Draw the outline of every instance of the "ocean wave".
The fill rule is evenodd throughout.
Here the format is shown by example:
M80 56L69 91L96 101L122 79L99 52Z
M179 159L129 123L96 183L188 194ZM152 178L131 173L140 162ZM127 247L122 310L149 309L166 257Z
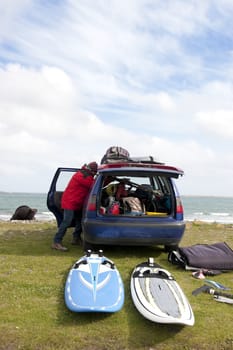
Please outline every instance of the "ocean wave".
M51 221L55 220L55 219L54 215L50 212L40 212L42 213L37 213L35 216L35 220L42 221ZM10 220L12 216L12 214L11 214L5 213L7 214L0 214L0 221L10 221Z
M201 221L211 223L217 222L215 223L229 224L233 224L233 216L227 213L227 215L218 215L220 214L215 215L209 214L211 215L204 215L206 214L198 215L193 214L187 215L185 215L184 218L185 221Z
M212 214L210 215L217 216L230 216L230 214L226 212L225 213L221 213L213 212L209 214Z

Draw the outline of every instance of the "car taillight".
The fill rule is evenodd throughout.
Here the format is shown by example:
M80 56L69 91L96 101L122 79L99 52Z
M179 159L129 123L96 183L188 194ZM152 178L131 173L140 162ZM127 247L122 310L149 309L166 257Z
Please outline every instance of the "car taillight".
M92 195L89 200L88 202L87 209L89 211L95 211L96 209L96 195Z
M183 207L180 197L176 197L176 203L177 201L176 205L177 203L176 208L176 218L180 220L183 220Z

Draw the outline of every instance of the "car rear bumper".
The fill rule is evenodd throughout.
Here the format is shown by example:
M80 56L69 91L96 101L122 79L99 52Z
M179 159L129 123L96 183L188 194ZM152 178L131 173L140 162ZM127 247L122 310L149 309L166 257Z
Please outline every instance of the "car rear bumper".
M124 223L117 223L117 221L103 224L97 220L91 221L89 219L87 224L84 220L83 231L85 241L93 244L116 245L178 245L183 236L185 229L185 223L182 221L171 220L168 222L160 221L156 223L147 224L146 226L137 222L128 224Z

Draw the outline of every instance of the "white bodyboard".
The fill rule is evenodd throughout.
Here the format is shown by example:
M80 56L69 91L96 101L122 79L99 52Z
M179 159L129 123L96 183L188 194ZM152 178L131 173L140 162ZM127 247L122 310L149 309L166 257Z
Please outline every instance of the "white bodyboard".
M153 262L153 258L149 258L148 262L142 263L136 266L132 273L130 286L132 299L136 308L143 316L151 321L160 323L188 325L190 326L194 325L194 314L187 298L177 282L169 272Z

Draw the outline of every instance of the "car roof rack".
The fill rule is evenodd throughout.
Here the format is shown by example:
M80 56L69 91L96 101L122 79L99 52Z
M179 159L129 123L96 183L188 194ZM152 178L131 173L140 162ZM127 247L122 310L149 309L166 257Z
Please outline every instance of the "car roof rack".
M149 156L145 156L143 157L131 157L127 160L121 160L117 161L116 158L114 161L110 162L103 163L99 165L98 170L111 169L115 168L118 169L127 167L130 168L134 167L141 168L145 167L150 168L157 168L158 170L167 171L171 172L172 175L177 174L182 176L184 174L183 170L180 169L173 166L165 165L167 164L158 161L153 158L155 157Z
M152 156L143 156L141 157L130 157L129 162L138 163L155 164L159 164L163 165L166 163L160 162L157 160Z

